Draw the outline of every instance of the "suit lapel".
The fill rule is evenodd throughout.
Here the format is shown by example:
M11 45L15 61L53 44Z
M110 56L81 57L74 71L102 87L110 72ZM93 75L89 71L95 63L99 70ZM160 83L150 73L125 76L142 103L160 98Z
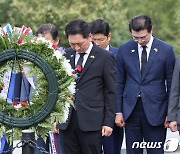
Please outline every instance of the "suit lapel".
M78 80L77 79L77 84L79 82L85 73L96 58L96 56L98 52L96 49L96 45L93 44L93 47L88 57L84 67L82 71Z
M141 79L140 64L139 60L138 47L137 43L133 42L131 48L130 47L131 56L132 60L137 71L136 71L138 75L139 79Z
M70 60L70 62L72 69L75 69L75 51L73 49L72 51L69 58Z
M151 48L148 60L147 65L144 72L142 78L142 82L144 80L150 69L158 53L158 49L159 45L156 39L154 37L153 43L151 47Z

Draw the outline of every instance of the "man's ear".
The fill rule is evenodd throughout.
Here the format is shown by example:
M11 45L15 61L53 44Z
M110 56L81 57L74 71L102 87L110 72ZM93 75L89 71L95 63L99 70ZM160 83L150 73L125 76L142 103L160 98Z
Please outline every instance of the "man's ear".
M54 42L55 45L58 45L60 41L60 38L59 37L55 39Z
M109 42L111 38L111 33L109 33L108 36L107 40L108 39Z
M153 28L152 26L151 34L153 34Z
M90 32L89 37L90 41L92 41L92 34Z

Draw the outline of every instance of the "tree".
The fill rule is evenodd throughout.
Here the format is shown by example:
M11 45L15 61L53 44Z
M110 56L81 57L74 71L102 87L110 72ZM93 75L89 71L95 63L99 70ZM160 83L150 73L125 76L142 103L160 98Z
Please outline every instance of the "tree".
M61 40L60 46L69 47L68 42L66 37L64 33L64 29L67 23L72 20L79 18L82 18L90 22L98 18L101 18L109 22L111 28L112 34L111 44L117 46L131 38L128 28L128 21L134 16L141 14L147 14L152 18L154 30L154 35L159 38L168 42L174 46L176 52L178 52L179 42L179 31L180 27L179 20L180 1L176 1L166 0L163 1L159 0L135 0L131 1L123 0L100 0L98 1L88 0L27 0L1 0L0 5L0 14L1 12L0 20L2 24L9 23L16 26L22 26L23 24L32 28L34 32L36 31L38 26L41 24L50 22L56 25L58 29Z
M118 0L111 1L107 0L100 1L84 0L85 1L79 0L74 1L70 0L63 0L59 1L53 0L9 0L9 2L1 2L1 6L6 6L7 18L2 17L3 24L8 22L16 26L20 26L24 24L24 25L29 26L36 32L38 26L43 23L47 23L50 22L54 24L58 27L61 40L61 45L67 47L68 47L67 40L64 34L64 27L68 22L77 18L82 18L90 22L98 18L101 18L109 22L112 32L112 44L117 46L121 43L127 40L128 35L127 34L128 32L126 16L125 16L127 9L121 9L122 7ZM3 14L3 9L0 13Z

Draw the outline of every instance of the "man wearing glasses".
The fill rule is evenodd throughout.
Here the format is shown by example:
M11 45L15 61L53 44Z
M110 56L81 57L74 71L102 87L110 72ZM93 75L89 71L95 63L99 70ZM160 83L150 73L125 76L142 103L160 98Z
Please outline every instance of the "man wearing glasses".
M103 48L109 51L114 54L115 57L116 55L118 48L116 48L110 45L109 44L111 37L110 27L108 23L105 21L101 19L97 19L91 23L91 29L92 39L96 44L102 48ZM123 140L123 132L124 134L123 128L118 127L116 124L114 124L113 131L112 135L108 137L104 137L103 142L103 150L104 154L120 154L122 144Z
M166 136L166 128L168 124L166 120L167 112L168 100L173 70L175 61L175 57L173 47L162 41L153 36L152 25L150 17L146 15L139 15L130 20L129 25L129 29L131 33L133 39L125 43L120 46L116 57L117 79L118 83L117 100L117 112L115 121L118 126L123 127L125 126L126 140L126 144L127 154L143 154L143 148L146 148L148 154L164 154L163 146ZM137 143L135 147L135 143Z

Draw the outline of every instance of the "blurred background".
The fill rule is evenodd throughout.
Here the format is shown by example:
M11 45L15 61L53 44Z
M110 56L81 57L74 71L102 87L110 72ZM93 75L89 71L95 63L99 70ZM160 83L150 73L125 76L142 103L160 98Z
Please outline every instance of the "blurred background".
M169 0L135 0L131 1L123 0L64 0L0 0L0 24L2 27L9 23L13 26L17 26L21 27L22 25L29 26L33 29L34 34L37 29L41 24L46 23L52 23L57 26L59 31L60 41L60 46L69 47L68 42L64 32L65 25L70 21L79 18L85 19L86 21L91 22L97 18L101 18L105 20L110 23L112 35L111 44L117 47L122 43L132 38L128 29L128 23L131 18L137 15L141 14L145 14L149 15L152 19L154 31L154 35L159 38L167 42L173 46L175 50L176 54L180 54L180 0L175 1Z

